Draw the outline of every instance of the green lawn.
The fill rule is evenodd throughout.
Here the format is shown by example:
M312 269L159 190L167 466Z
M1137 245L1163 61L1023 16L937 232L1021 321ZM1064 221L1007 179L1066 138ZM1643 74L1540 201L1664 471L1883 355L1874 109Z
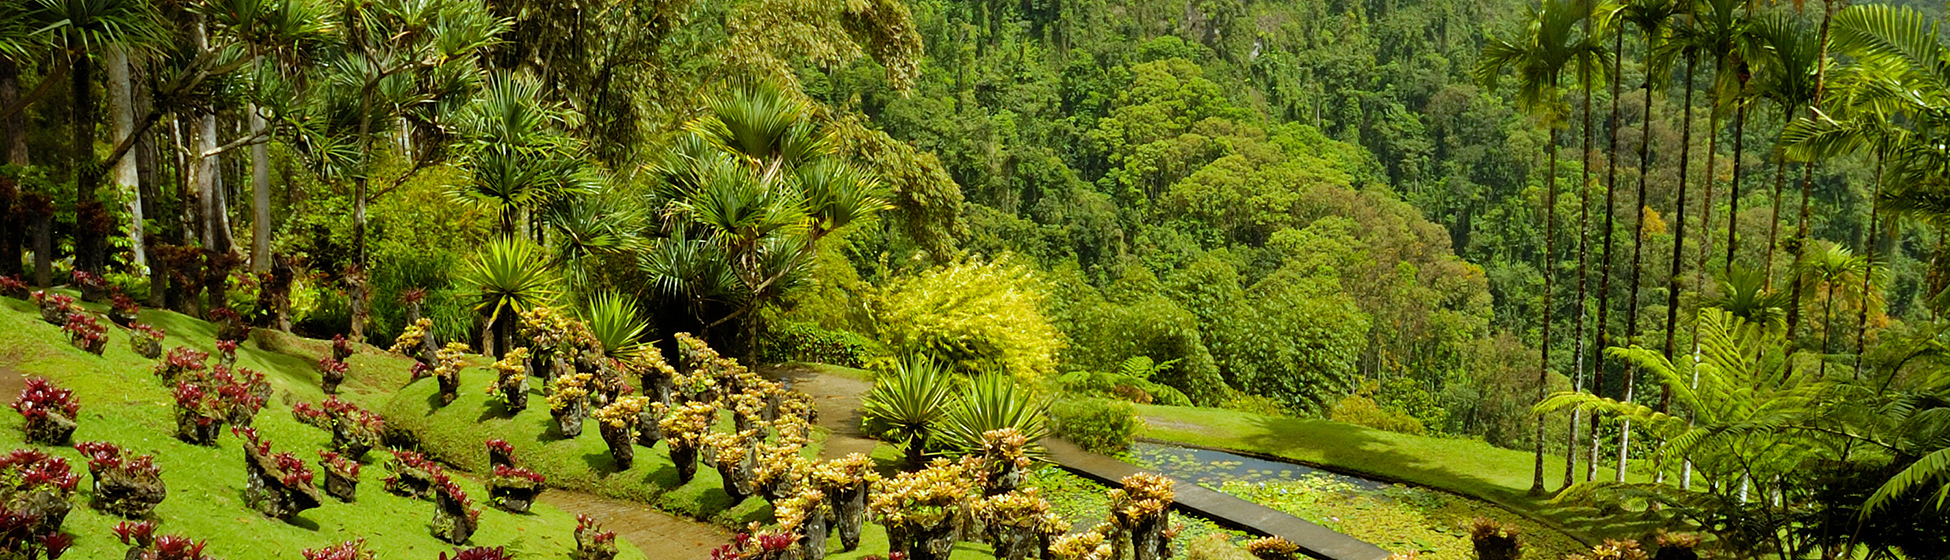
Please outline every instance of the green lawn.
M152 362L131 352L125 330L111 325L108 349L101 358L72 348L59 328L42 322L28 302L0 297L0 366L27 375L48 377L76 392L83 406L75 441L106 440L157 458L170 496L153 514L161 522L159 532L208 540L211 555L234 560L297 558L299 550L362 537L381 558L430 559L454 548L431 537L424 525L434 514L431 503L388 495L380 486L386 470L370 463L364 471L357 504L342 504L328 498L325 506L304 512L293 525L266 518L242 504L243 456L238 439L226 434L215 449L175 441L172 396L150 372ZM256 427L281 451L292 451L310 462L329 441L328 433L293 421L289 402L321 400L314 360L328 352L328 344L266 332L239 350L239 365L266 372L278 395L256 419ZM574 515L538 504L532 514L516 516L485 506L485 492L477 483L460 481L484 512L472 545L502 546L530 558L564 558L573 547ZM109 531L120 519L94 512L84 505L89 494L85 464L71 448L45 448L69 459L84 478L64 527L77 538L68 558L121 558L125 548ZM172 312L144 310L141 320L168 330L164 349L181 345L212 351L213 326ZM380 373L398 361L367 354L352 359L360 377L350 382L353 399L367 402L384 389ZM19 443L20 415L6 413L0 427ZM625 549L621 558L643 558L635 549ZM369 463L385 456L376 451L367 456Z
M1640 521L1603 516L1591 508L1555 503L1548 497L1529 496L1535 458L1532 453L1496 447L1477 440L1407 435L1325 420L1265 416L1220 409L1139 405L1136 410L1146 423L1139 436L1165 441L1237 450L1274 456L1385 481L1405 482L1479 498L1586 539L1622 536L1639 538L1652 527ZM1553 490L1562 484L1564 464L1562 455L1545 455L1545 481ZM1612 480L1616 469L1600 466L1598 480ZM1631 469L1627 479L1643 481L1646 475Z

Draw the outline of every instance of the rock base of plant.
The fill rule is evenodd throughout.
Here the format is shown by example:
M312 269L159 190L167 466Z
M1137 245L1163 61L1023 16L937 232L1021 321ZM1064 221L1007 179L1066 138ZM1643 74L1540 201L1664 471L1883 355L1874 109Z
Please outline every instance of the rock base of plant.
M434 537L450 544L459 545L466 544L478 527L478 521L470 517L465 507L458 502L441 493L434 498L438 506L434 517L428 524L429 531Z
M933 526L895 526L887 528L890 546L896 550L903 552L908 560L947 560L952 551L958 527L951 517Z
M130 519L141 518L150 514L167 496L166 486L159 477L135 477L126 475L121 471L109 470L95 475L91 507L104 512Z
M580 436L583 430L583 424L587 414L587 409L583 406L574 406L566 410L551 411L552 415L555 420L557 431L566 439L574 439Z
M253 448L245 446L247 476L245 494L247 505L269 517L289 522L303 511L319 507L323 501L315 487L308 485L294 487L287 486L274 475L275 470L271 458L258 455Z
M620 472L629 470L633 467L634 451L633 439L629 433L629 428L612 428L604 424L601 428L602 435L607 445L616 470Z
M77 427L77 423L73 420L58 412L49 411L44 415L28 419L23 425L24 436L27 442L49 445L65 445L68 441Z
M536 485L507 485L492 483L488 486L491 503L499 508L512 513L527 513L544 488Z
M669 455L678 472L680 482L687 483L694 478L698 467L697 462L698 449L692 447L674 445L669 447Z
M866 498L867 494L866 484L862 483L853 487L839 490L832 497L832 505L835 516L833 530L840 538L843 551L851 552L858 548L867 508Z
M333 498L345 503L356 503L357 486L359 482L357 478L342 475L329 469L324 469L324 492Z
M162 353L161 342L150 338L131 342L132 350L137 354L147 359L156 359L160 357Z
M432 497L432 482L431 475L423 470L411 468L403 468L396 472L394 477L388 479L385 487L387 491L400 496L425 499Z
M221 433L223 425L222 419L196 416L179 412L177 419L177 427L176 436L179 440L196 445L215 446Z

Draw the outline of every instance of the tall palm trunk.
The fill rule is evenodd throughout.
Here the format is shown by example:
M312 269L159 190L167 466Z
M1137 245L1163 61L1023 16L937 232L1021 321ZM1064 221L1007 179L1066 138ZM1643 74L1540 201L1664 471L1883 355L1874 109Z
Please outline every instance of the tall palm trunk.
M1639 294L1642 266L1642 248L1647 209L1646 192L1651 159L1650 142L1652 119L1652 82L1649 74L1645 83L1646 111L1642 127L1640 153L1640 174L1638 178L1636 202L1637 214L1635 225L1632 268L1627 306L1627 344L1636 343L1639 326ZM1675 242L1674 277L1678 276L1678 258L1684 238L1684 217L1686 158L1685 153L1689 151L1690 129L1681 134L1686 140L1681 143L1681 176L1677 202L1678 209ZM1627 364L1623 372L1623 402L1631 402L1632 389L1637 367L1633 364ZM1686 115L1689 122L1691 109L1690 105L1691 91L1689 61ZM1671 346L1670 327L1668 327L1667 348ZM1594 464L1596 460L1597 449L1594 440L1593 453Z
M1597 342L1593 351L1593 366L1591 374L1591 394L1603 395L1605 364L1602 359L1603 353L1611 344L1609 317L1613 268L1615 195L1618 161L1617 153L1618 133L1621 122L1619 105L1622 79L1622 32L1615 32L1614 37L1610 113L1608 131L1608 161L1604 209L1603 243L1598 294L1598 312L1595 326ZM1589 421L1589 440L1585 480L1590 481L1595 479L1599 454L1599 417L1594 413ZM1650 111L1649 102L1646 111Z
M1762 286L1771 286L1772 268L1777 247L1780 243L1778 229L1784 192L1786 159L1785 146L1777 146L1775 156L1776 164L1772 202L1772 214L1768 235L1765 241L1765 250ZM1783 133L1786 129L1786 124L1792 121L1793 107L1784 105Z
M1695 74L1696 54L1688 54L1687 62L1677 210L1673 252L1671 260L1663 352L1669 362L1676 362L1676 337L1679 308L1679 295L1682 291L1682 257L1685 238L1685 202L1687 185L1690 177L1691 125L1694 107L1691 103L1695 89ZM1709 146L1701 214L1701 228L1700 270L1704 270L1704 261L1710 250L1710 218L1712 214L1713 181L1717 135L1718 113L1709 111ZM1616 481L1624 482L1629 453L1630 421L1622 422ZM1627 372L1625 402L1632 402L1635 382L1632 372ZM1716 73L1722 63L1716 59Z
M0 276L10 276L20 274L23 243L29 229L17 213L19 197L23 194L17 184L11 192L0 193L0 217L7 218L0 221ZM0 119L0 163L23 166L27 164L25 116L17 113ZM19 98L19 67L16 61L0 55L0 107L10 106Z
M267 141L261 139L267 125L255 103L248 106L249 133L256 140L251 149L253 198L252 203L252 233L251 270L254 274L269 272L271 267L270 247L271 227L270 174Z
M1583 136L1580 146L1582 154L1579 190L1578 275L1575 301L1578 308L1573 339L1577 341L1572 378L1574 392L1583 392L1585 384L1588 348L1584 334L1588 316L1587 293L1589 262L1590 224L1589 213L1592 153L1591 77L1588 69L1581 69L1582 105L1581 111ZM1574 481L1578 443L1578 433L1581 426L1581 411L1573 410L1567 427L1566 466L1564 476L1564 486L1569 487ZM1585 17L1585 29L1588 36L1591 27L1590 18Z
M1737 238L1738 232L1738 218L1740 201L1740 190L1743 176L1744 142L1744 130L1746 122L1747 104L1735 96L1734 150L1732 160L1732 179L1728 190L1729 212L1726 259L1723 269L1729 269L1734 261L1738 248ZM1741 89L1744 91L1744 82Z
M95 194L96 176L100 175L94 153L94 147L97 110L93 93L93 64L87 53L71 52L71 122L72 126L71 163L75 181L75 207L77 226L75 230L75 267L79 270L99 272L96 251L99 235L95 230L92 218L100 211Z
M128 49L115 45L107 50L107 62L111 137L118 143L135 133L133 83ZM148 265L142 241L144 234L142 199L135 157L129 153L113 162L113 177L117 190L128 195L129 233L131 252L131 264L140 267Z
M1823 17L1818 30L1819 53L1816 60L1815 85L1814 94L1808 105L1810 118L1820 118L1823 99L1825 92L1825 82L1832 18L1844 0L1825 0ZM1802 202L1799 215L1800 223L1797 232L1797 246L1805 250L1810 232L1810 213L1809 202L1811 195L1812 161L1805 167L1802 185ZM1787 344L1791 349L1794 343L1799 317L1798 303L1801 296L1801 285L1797 281L1791 289L1790 302L1796 302L1790 305L1786 318Z
M1875 268L1875 259L1880 231L1878 224L1880 192L1882 186L1885 158L1877 154L1876 182L1870 199L1871 215L1869 227L1864 236L1865 266L1861 292L1863 300L1858 317L1856 344L1852 376L1855 381L1861 379L1861 358L1865 351L1866 331L1869 312L1871 281Z
M1550 125L1550 140L1546 147L1547 155L1547 187L1544 200L1546 225L1545 230L1546 244L1543 257L1543 299L1541 311L1541 357L1536 392L1538 402L1542 402L1546 395L1550 361L1552 302L1552 292L1554 275L1555 223L1555 194L1558 130L1555 125ZM1541 495L1545 492L1544 475L1544 455L1546 428L1546 416L1540 413L1536 417L1535 458L1531 495Z

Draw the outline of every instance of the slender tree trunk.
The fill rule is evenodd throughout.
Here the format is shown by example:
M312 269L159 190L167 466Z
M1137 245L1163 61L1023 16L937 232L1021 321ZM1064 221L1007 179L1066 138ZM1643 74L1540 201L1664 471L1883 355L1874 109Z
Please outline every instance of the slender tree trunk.
M100 211L96 197L95 178L98 174L94 148L97 109L93 93L93 63L85 53L71 54L71 119L73 127L71 163L75 181L75 269L100 273L97 251L100 236L90 218Z
M1870 198L1871 216L1869 227L1864 236L1865 271L1862 286L1862 304L1859 311L1857 337L1852 376L1853 380L1861 380L1862 354L1866 351L1866 332L1871 298L1872 280L1876 267L1877 237L1880 233L1878 221L1879 217L1879 205L1885 159L1879 152L1877 156L1876 181Z
M217 249L219 232L215 226L222 218L218 210L216 177L220 171L217 167L216 155L203 156L215 151L218 146L216 120L215 115L206 113L196 117L195 139L190 168L191 182L198 200L198 229L202 246L207 249Z
M1824 304L1824 320L1822 326L1822 358L1819 362L1817 379L1825 378L1827 356L1831 351L1831 342L1833 314L1835 281L1828 281L1826 288L1826 300Z
M1677 363L1675 352L1680 294L1683 290L1682 279L1682 258L1685 235L1685 207L1686 189L1690 175L1691 125L1694 106L1691 102L1695 88L1695 55L1688 55L1687 63L1677 211L1673 253L1671 260L1665 329L1664 354L1670 363ZM1710 220L1712 211L1715 153L1717 141L1717 112L1709 112L1709 146L1701 214L1700 236L1703 242L1700 251L1702 264L1699 270L1704 271L1703 262L1710 250ZM1629 452L1630 421L1626 420L1622 426L1616 481L1624 481ZM1628 373L1625 402L1631 402L1634 386L1632 374ZM1716 72L1721 64L1716 61Z
M1763 271L1763 286L1771 286L1772 270L1776 249L1780 244L1778 229L1784 192L1786 158L1785 147L1779 147L1777 151L1772 210L1772 217L1766 242L1766 252ZM1784 133L1786 124L1792 121L1792 107L1784 107Z
M270 164L268 156L267 141L259 140L251 148L253 203L251 269L253 273L265 273L271 270L270 242L271 230ZM259 113L259 108L253 104L248 107L249 132L254 139L263 135L267 123Z
M1575 302L1578 308L1573 338L1576 342L1573 373L1571 377L1574 392L1584 392L1587 365L1586 358L1589 352L1585 332L1589 311L1587 304L1588 273L1590 261L1589 248L1591 233L1589 212L1591 182L1592 146L1591 77L1588 70L1581 70L1582 104L1581 112L1582 138L1580 146L1582 152L1578 202L1580 206L1577 253L1579 261ZM1564 486L1568 487L1575 482L1578 434L1582 422L1580 410L1573 410L1568 422L1565 459ZM1590 33L1590 18L1585 18L1586 33Z
M1736 99L1734 131L1734 151L1732 159L1732 180L1728 191L1730 208L1729 212L1726 261L1723 270L1730 270L1737 253L1738 217L1740 201L1740 190L1743 176L1744 142L1744 127L1746 122L1747 104Z
M1536 395L1538 402L1542 402L1546 395L1550 361L1552 301L1552 285L1555 274L1553 261L1555 245L1555 194L1558 130L1553 124L1550 129L1550 141L1546 147L1548 153L1547 186L1545 197L1545 233L1546 243L1543 259L1543 298L1541 314L1541 357ZM1537 417L1535 444L1535 461L1532 486L1529 494L1540 495L1545 494L1544 471L1544 453L1546 429L1546 416L1540 413Z
M362 92L360 121L356 143L360 151L359 168L354 177L354 262L347 276L348 282L353 283L353 289L349 290L351 313L350 338L359 342L364 342L366 318L369 314L366 288L366 251L368 179L369 163L372 96L371 92Z
M1604 350L1612 345L1609 314L1613 268L1615 196L1618 161L1618 139L1621 120L1619 105L1622 80L1622 32L1614 32L1614 41L1610 117L1608 129L1608 161L1604 207L1603 246L1599 276L1597 321L1595 325L1597 342L1592 354L1591 393L1595 396L1603 396L1606 366L1603 356ZM1599 450L1599 417L1594 413L1589 421L1589 442L1585 481L1595 480ZM1651 109L1648 101L1646 110L1648 117Z
M117 144L135 133L135 122L133 84L128 48L116 44L107 49L107 63L111 136ZM112 162L114 183L118 190L128 195L129 231L132 264L138 268L147 266L146 252L143 245L144 232L142 196L135 157L130 153Z
M19 214L19 197L24 194L23 185L15 185L14 190L4 198L0 198L0 276L13 276L22 273L21 259L24 242L29 233L23 215ZM27 165L26 134L24 114L16 114L0 120L0 163L23 166ZM16 61L0 55L0 107L9 106L16 102L19 96L19 67Z
M1832 17L1845 0L1825 0L1823 17L1818 30L1819 53L1816 61L1815 88L1814 94L1808 105L1810 118L1820 118L1825 89L1825 80L1829 50ZM1803 252L1807 248L1810 231L1810 212L1809 203L1811 195L1812 162L1805 168L1802 186L1802 202L1799 215L1800 223L1797 232L1797 244ZM1791 351L1794 344L1799 317L1799 303L1801 295L1801 285L1796 281L1791 288L1790 304L1786 319L1787 345Z
M1636 344L1639 327L1639 295L1643 258L1643 242L1647 205L1645 198L1651 158L1650 142L1652 119L1652 93L1651 80L1649 74L1645 86L1646 112L1642 128L1640 152L1640 174L1638 178L1636 202L1637 206L1634 237L1633 260L1627 304L1627 344ZM1686 140L1681 143L1682 160L1680 185L1678 195L1673 278L1678 278L1678 257L1683 245L1685 217L1684 213L1686 160L1684 153L1689 151L1690 130L1681 134ZM1623 371L1622 402L1632 403L1633 385L1637 371L1636 365L1627 363ZM1690 62L1689 73L1687 120L1690 121ZM1670 355L1671 338L1669 326L1666 348ZM1598 451L1594 441L1592 452L1595 464Z

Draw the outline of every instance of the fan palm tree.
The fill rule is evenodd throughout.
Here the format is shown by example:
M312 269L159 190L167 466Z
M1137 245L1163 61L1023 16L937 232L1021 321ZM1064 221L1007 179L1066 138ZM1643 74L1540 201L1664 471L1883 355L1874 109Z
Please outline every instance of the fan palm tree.
M1503 72L1511 70L1517 77L1518 105L1542 122L1550 130L1550 140L1545 148L1547 153L1546 188L1544 197L1546 245L1543 258L1544 288L1541 318L1543 356L1539 367L1538 398L1544 397L1549 370L1552 281L1554 277L1556 181L1559 133L1564 114L1560 99L1562 72L1573 65L1583 67L1598 64L1603 56L1601 41L1579 32L1578 26L1591 12L1581 10L1582 0L1545 0L1533 11L1526 31L1518 38L1491 38L1474 72L1478 80L1493 87ZM1536 433L1534 478L1531 493L1544 493L1543 471L1544 417L1539 414Z
M471 172L472 180L456 187L451 194L462 203L479 207L498 217L502 236L516 235L525 214L567 198L591 194L598 189L598 177L581 153L582 145L566 133L579 119L574 111L541 101L540 83L529 77L501 73L490 78L481 98L462 111L459 122L470 137L467 155L462 158L463 167Z

